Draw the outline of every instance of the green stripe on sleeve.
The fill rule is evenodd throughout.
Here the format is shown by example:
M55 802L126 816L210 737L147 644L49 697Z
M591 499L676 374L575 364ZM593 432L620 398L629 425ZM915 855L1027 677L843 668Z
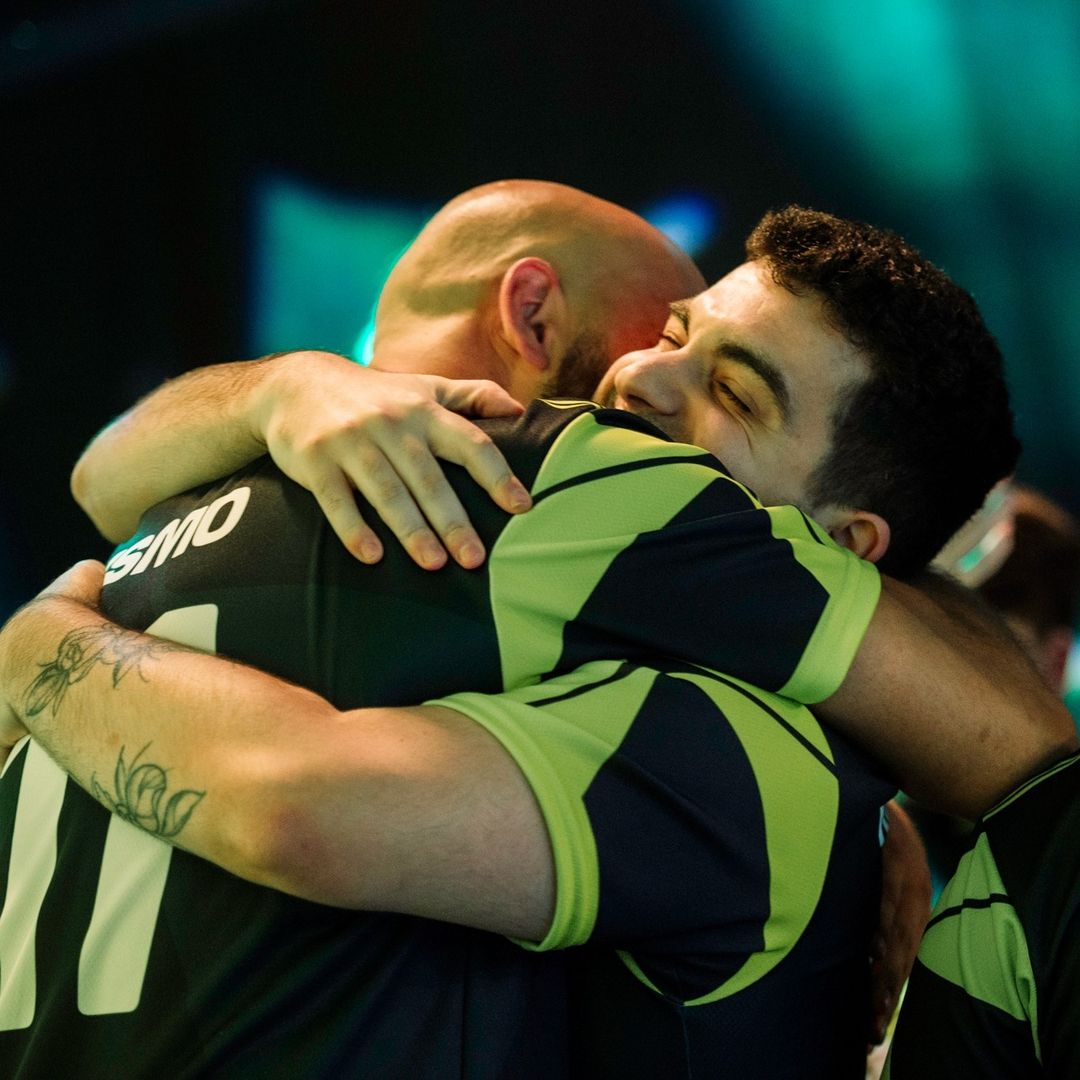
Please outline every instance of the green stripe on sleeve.
M985 832L970 851L965 854L939 900L919 951L919 960L933 973L957 986L976 999L1000 1009L1013 1018L1030 1022L1036 1055L1041 1058L1037 1032L1037 992L1025 934L1013 905L1009 902Z
M567 481L593 471L637 461L656 461L671 458L682 459L689 455L700 455L703 460L715 467L715 460L702 448L680 443L673 443L637 430L598 422L594 415L586 412L568 424L557 436L541 467L532 490L533 496L540 496L547 490ZM714 468L710 468L712 476L718 475Z
M763 928L764 948L746 959L739 969L714 991L685 1003L692 1006L706 1004L735 994L763 977L785 958L799 940L817 908L830 861L839 808L839 785L835 772L814 758L810 750L785 727L768 717L737 690L704 677L683 674L673 676L695 684L715 701L741 742L757 781L764 817L769 868L770 914ZM809 727L820 727L807 709L771 695L758 695L793 728L805 737ZM824 741L819 729L817 738L808 741L815 746Z
M880 576L873 565L836 544L823 531L819 531L792 506L768 507L774 537L790 542L794 558L819 581L829 594L829 599L792 676L777 693L809 705L821 701L836 691L846 675L876 608L880 593Z
M452 708L476 721L497 738L522 770L540 806L549 834L555 863L556 901L552 925L541 943L518 942L528 949L542 951L585 943L593 932L599 903L599 873L596 845L583 797L598 772L620 744L651 689L657 673L646 669L631 669L625 678L609 681L621 662L604 661L588 664L567 676L495 696L468 693L457 694L430 703Z
M712 465L682 462L665 467L636 469L595 478L564 488L508 522L492 548L489 559L490 598L502 662L503 687L510 689L536 679L554 669L562 655L564 627L578 615L616 557L642 534L663 528L684 506L719 477ZM688 447L663 442L630 430L597 424L589 413L572 422L560 435L541 470L534 493L582 473L629 460L659 460L687 454ZM703 463L713 460L702 452Z

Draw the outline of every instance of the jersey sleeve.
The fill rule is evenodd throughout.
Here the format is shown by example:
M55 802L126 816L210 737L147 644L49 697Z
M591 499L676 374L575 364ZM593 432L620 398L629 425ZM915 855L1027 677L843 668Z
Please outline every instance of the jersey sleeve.
M1025 932L998 872L985 832L981 834L944 890L926 930L901 1010L887 1065L886 1077L930 1079L963 1076L1021 1076L1041 1073L1038 1042L1035 1032L1036 988Z
M550 950L589 942L623 949L649 985L678 985L678 996L704 999L730 992L766 973L793 948L815 911L829 865L840 802L840 782L830 743L807 709L732 680L687 668L662 669L618 662L596 662L568 675L499 695L457 694L436 702L470 716L498 739L523 771L542 809L554 855L557 893L554 920L544 941L528 947ZM883 786L869 801L879 803L889 796ZM679 959L694 955L691 971Z
M887 1068L895 1079L968 1076L1080 1076L1080 956L1076 932L1080 910L1080 860L1076 839L1080 823L1080 754L1072 754L1024 783L985 815L978 827L977 837L944 890L926 930L899 1019Z
M938 975L917 960L912 972L883 1074L883 1080L952 1080L957 1077L998 1076L1042 1076L1032 1039L1032 1031L1026 1021L1010 1015L998 1007L971 995L961 986Z
M763 508L751 492L728 476L720 462L699 448L669 441L639 417L619 411L576 406L577 414L552 427L552 407L541 403L516 424L492 432L513 467L532 490L534 509L507 522L491 547L489 565L491 600L504 660L504 686L509 688L597 660L619 658L647 664L658 655L728 673L754 685L806 703L820 701L839 687L874 611L880 587L876 569L832 541L822 529L793 506Z

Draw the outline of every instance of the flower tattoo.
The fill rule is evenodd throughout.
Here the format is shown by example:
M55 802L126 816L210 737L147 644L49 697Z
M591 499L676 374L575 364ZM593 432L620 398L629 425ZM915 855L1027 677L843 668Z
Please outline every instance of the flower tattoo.
M56 716L70 687L86 678L97 664L110 668L113 689L133 670L143 682L148 681L141 667L142 662L170 652L188 650L167 640L134 636L123 628L106 623L73 630L61 640L54 660L39 665L41 669L26 691L25 715L33 717L47 710ZM90 779L90 793L113 814L162 839L174 838L182 831L205 792L186 788L169 795L167 770L159 764L141 760L149 747L148 742L129 763L125 758L125 746L121 748L114 771L112 791L98 781L96 773Z
M167 769L149 762L139 763L150 744L146 744L129 763L125 762L124 753L125 748L121 748L114 775L114 793L110 792L99 783L95 774L91 779L91 794L115 815L158 837L165 839L177 837L206 793L189 789L178 791L166 800L167 788Z

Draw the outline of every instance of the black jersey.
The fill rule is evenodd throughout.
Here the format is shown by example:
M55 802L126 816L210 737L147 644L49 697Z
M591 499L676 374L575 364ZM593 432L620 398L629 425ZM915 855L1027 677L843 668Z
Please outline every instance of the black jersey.
M1024 784L985 816L976 831L973 842L941 896L926 930L899 1019L885 1074L895 1080L970 1077L1080 1077L1080 754L1070 757Z
M595 664L617 662L643 671L669 660L714 685L716 670L805 702L826 697L840 682L876 602L877 576L793 508L763 508L705 452L668 441L631 415L566 403L536 405L520 420L487 425L536 504L528 514L513 518L494 507L458 468L450 476L491 555L481 570L422 571L385 535L387 555L379 567L363 567L343 550L311 498L264 459L226 480L167 501L146 514L137 533L108 562L103 602L106 613L127 625L235 657L312 688L340 707L408 704L461 691L491 693L508 708L523 707L512 695L592 674ZM6 869L0 929L0 1072L4 1075L304 1077L552 1077L569 1069L564 955L532 953L493 935L401 916L338 911L245 883L104 813L30 742L11 759L0 786L0 867ZM661 974L644 949L642 973L661 984L704 962L703 987L734 964L696 934L663 933L670 955ZM568 935L560 913L547 945L630 946L641 929L616 923L599 937L596 890ZM756 969L773 944L767 917L756 932L729 945ZM840 816L829 812L832 825L813 837L831 853ZM812 888L823 898L827 856L816 860ZM135 758L117 786L140 782ZM798 917L812 921L821 904L802 903ZM559 826L548 819L559 861ZM785 954L802 938L787 932ZM778 810L774 791L763 821Z

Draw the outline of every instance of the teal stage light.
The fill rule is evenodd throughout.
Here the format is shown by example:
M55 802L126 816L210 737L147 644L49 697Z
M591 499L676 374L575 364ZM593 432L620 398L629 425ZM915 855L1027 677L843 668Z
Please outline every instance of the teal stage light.
M250 349L256 354L295 348L319 348L350 355L359 360L369 359L375 303L387 274L435 208L418 205L327 193L308 183L277 175L263 178L254 190L253 266L249 330Z
M1073 0L987 0L976 5L959 0L821 0L811 5L800 0L684 0L684 4L730 77L761 103L760 122L771 127L777 139L797 149L829 209L898 229L974 294L1005 355L1024 453L1019 475L1080 513L1080 442L1080 369L1074 344L1080 336L1080 266L1075 189L1080 163L1080 6Z

